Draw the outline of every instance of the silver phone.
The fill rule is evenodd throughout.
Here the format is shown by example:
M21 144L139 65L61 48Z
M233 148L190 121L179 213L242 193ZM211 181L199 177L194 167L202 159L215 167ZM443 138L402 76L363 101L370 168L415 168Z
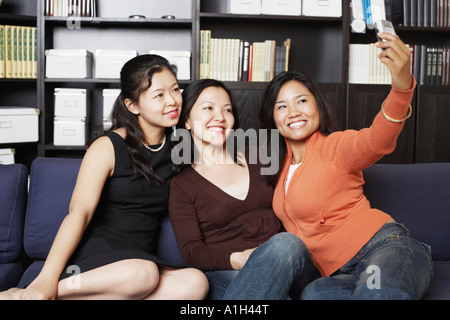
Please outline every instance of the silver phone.
M380 41L387 41L378 37L378 33L383 32L389 33L395 35L396 35L396 33L392 23L390 21L386 20L380 20L375 22L375 30L377 38Z

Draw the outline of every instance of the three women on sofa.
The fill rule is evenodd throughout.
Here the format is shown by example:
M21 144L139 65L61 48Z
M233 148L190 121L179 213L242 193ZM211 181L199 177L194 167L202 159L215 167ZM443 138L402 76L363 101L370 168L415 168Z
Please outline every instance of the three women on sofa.
M262 177L256 174L262 166L248 162L250 149L236 154L227 149L226 141L235 123L235 112L230 94L220 82L199 80L186 88L183 115L178 125L190 130L194 147L193 160L172 181L170 193L170 215L182 255L186 262L205 271L209 282L211 298L238 299L283 299L287 297L309 299L419 299L426 291L433 275L429 248L412 238L404 227L396 223L385 213L371 208L362 191L362 170L393 150L396 139L411 111L410 106L415 83L410 71L410 52L397 36L381 34L386 41L377 43L378 47L385 49L380 55L381 61L389 68L392 78L392 89L371 127L358 131L334 131L331 113L315 83L302 73L290 72L280 74L269 84L264 94L259 123L263 129L277 129L280 135L280 170L272 176ZM41 275L21 294L22 298L54 298L63 292L59 278L73 251L80 257L91 257L92 246L98 253L106 246L116 254L131 230L125 230L126 237L114 237L108 228L99 228L104 222L102 215L92 215L95 206L89 199L94 191L94 203L99 200L103 185L111 176L121 179L122 173L141 172L144 185L147 177L157 185L166 184L164 195L168 197L168 180L172 173L171 162L160 158L161 171L156 170L157 154L170 152L164 149L167 129L176 124L181 100L174 75L170 68L165 67L147 75L143 82L148 86L140 89L137 95L125 95L125 85L141 79L123 79L122 109L134 115L139 126L128 126L124 133L121 129L127 122L113 126L114 133L99 139L88 149L72 201L84 209L85 214L78 215L75 204L68 220L77 220L76 228L68 228L69 222L63 222ZM199 271L191 268L158 270L157 265L165 265L155 257L150 258L127 241L125 258L121 254L105 266L105 261L84 274L85 278L100 269L95 281L105 281L86 288L92 290L82 297L94 297L108 292L110 298L129 293L129 298L146 298L165 293L165 298L171 298L171 287L184 294L182 298L204 298L209 287ZM104 275L116 274L119 280L131 280L126 270L141 270L143 278L133 279L140 290L127 291L126 285L116 292ZM158 110L145 107L138 97L146 97L149 106L158 99L173 99L174 103L161 103ZM126 150L128 162L113 163L119 151ZM124 192L119 182L106 194L116 196ZM173 273L173 282L163 288L164 274ZM87 230L88 237L82 239L83 232L91 218L93 222ZM188 273L191 282L179 290ZM145 166L149 156L153 170L147 170ZM158 119L159 130L154 131L154 119ZM79 240L83 250L74 251ZM113 215L113 221L122 224L117 216ZM139 252L138 256L130 256L129 252ZM147 225L152 231L154 226L150 221ZM85 192L83 186L90 188L91 192ZM97 241L98 235L107 241ZM198 154L194 150L208 150Z

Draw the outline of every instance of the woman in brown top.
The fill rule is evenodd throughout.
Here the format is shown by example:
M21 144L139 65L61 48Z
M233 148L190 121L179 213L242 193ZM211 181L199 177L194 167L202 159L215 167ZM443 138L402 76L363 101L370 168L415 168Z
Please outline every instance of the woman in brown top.
M272 208L273 189L268 185L260 174L260 165L248 160L253 158L247 153L231 152L234 148L227 148L227 140L238 126L230 91L220 82L208 79L195 82L187 87L183 93L183 106L178 128L190 130L177 130L177 134L183 136L185 140L177 146L182 148L183 160L181 164L184 170L172 180L170 192L169 212L181 254L186 263L205 271L210 283L210 299L286 299L291 287L305 263L309 264L310 260L304 258L307 250L295 235L282 231L281 224L274 214Z

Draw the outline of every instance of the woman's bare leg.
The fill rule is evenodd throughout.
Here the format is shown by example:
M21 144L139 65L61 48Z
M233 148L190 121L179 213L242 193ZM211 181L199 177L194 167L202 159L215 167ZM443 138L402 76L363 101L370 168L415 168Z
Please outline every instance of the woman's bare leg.
M154 290L159 281L159 270L157 265L150 261L135 259L129 259L116 262L64 279L59 282L57 299L141 299Z
M203 272L193 268L177 269L175 270L160 268L160 280L156 289L145 298L150 300L201 300L205 298L208 292L209 288L208 280L207 279Z
M202 272L196 269L189 268L183 269L172 270L161 268L160 270L157 265L150 261L135 259L130 259L113 263L64 279L59 282L57 299L112 299L116 300L121 299L130 299L135 300L144 299L204 299L208 291L208 281ZM0 293L0 299L19 299L23 289L14 288Z
M142 299L155 289L159 282L159 269L157 265L150 261L135 259L129 259L116 262L76 275L70 277L63 280L59 281L57 299ZM0 299L6 299L11 300L20 299L21 294L25 289L12 288L8 290L0 293Z

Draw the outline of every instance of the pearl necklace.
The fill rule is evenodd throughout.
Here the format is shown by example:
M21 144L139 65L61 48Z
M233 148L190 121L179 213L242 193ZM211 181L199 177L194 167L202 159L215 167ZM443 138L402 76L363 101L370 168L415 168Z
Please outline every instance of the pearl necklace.
M161 146L156 149L149 148L151 147L147 144L144 144L144 147L149 150L153 152L157 152L161 150L164 146L166 141L166 135L164 135L163 141L161 145Z

